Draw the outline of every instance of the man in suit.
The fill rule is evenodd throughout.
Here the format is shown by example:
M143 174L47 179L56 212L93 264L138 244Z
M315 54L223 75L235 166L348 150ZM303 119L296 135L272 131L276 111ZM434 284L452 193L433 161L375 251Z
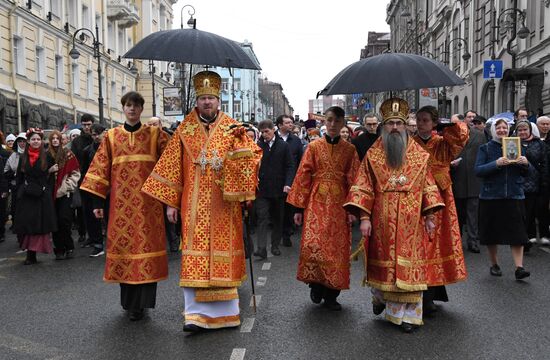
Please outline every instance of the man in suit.
M460 231L466 224L467 244L468 251L479 254L478 221L478 199L480 191L480 179L475 175L474 170L478 150L481 145L487 142L484 132L473 126L474 111L471 110L466 112L466 116L463 117L463 121L468 125L469 131L469 138L462 151L457 158L451 162L451 173L453 190L459 223Z
M261 134L261 138L258 144L263 152L259 173L259 179L258 192L255 203L258 221L257 236L257 251L253 254L262 259L267 258L267 251L266 247L268 228L270 221L273 225L271 236L271 253L276 256L280 256L279 244L281 240L283 229L283 218L285 207L284 208L286 195L290 189L296 172L293 158L291 154L289 144L276 134L275 126L271 120L264 120L259 123L259 130Z
M295 166L293 176L294 176L303 154L303 143L297 136L292 133L294 126L294 120L292 116L288 115L281 115L276 118L277 131L277 135L289 145L290 152ZM289 247L292 246L290 237L293 232L293 218L295 211L294 207L285 201L284 206L283 229L282 236L283 242L283 246Z

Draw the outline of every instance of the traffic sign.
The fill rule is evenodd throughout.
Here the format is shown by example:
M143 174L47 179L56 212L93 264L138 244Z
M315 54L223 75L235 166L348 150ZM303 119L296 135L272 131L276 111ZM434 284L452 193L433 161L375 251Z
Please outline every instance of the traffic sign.
M501 60L484 60L483 74L483 78L486 79L501 79L503 76L503 61Z

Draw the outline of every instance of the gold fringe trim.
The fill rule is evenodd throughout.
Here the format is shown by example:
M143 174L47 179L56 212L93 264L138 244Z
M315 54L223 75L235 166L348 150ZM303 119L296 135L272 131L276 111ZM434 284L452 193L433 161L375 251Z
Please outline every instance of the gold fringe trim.
M386 301L402 303L417 303L421 301L422 297L422 293L420 292L407 292L403 293L399 292L383 292L383 299Z
M241 158L253 158L254 154L251 149L247 148L246 148L235 150L227 153L227 160L233 160Z
M231 281L227 280L180 280L179 285L181 287L206 288L215 287L238 287L242 285L242 282L248 277L245 275L239 280L235 280Z
M232 193L224 192L223 195L223 200L233 202L237 202L252 201L256 199L256 194L254 193L249 192L237 193Z
M365 237L362 237L360 241L357 249L352 253L350 257L350 261L357 261L360 254L362 251L364 254L365 248Z
M107 253L107 259L116 260L133 260L149 258L154 257L164 256L168 255L166 250L161 250L163 251L151 252L153 253L133 254L114 254L110 252Z
M207 302L226 301L238 299L238 295L237 288L233 287L234 288L199 288L195 289L195 301L200 302Z

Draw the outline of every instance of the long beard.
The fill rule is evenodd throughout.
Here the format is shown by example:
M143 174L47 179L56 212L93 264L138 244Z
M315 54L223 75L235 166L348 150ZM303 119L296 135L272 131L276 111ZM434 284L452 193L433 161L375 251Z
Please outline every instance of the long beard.
M405 130L397 132L389 132L383 129L382 134L382 142L386 157L386 163L389 167L393 169L397 169L401 168L404 163L405 159L405 155L408 138L407 133Z

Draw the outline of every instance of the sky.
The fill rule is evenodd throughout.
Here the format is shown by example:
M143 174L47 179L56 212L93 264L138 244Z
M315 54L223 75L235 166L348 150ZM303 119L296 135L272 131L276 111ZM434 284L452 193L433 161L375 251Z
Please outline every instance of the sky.
M262 76L271 81L280 83L286 96L294 110L294 115L298 114L302 118L307 117L309 99L314 99L317 93L341 70L350 64L359 60L360 51L367 43L368 31L389 32L389 25L385 23L387 1L379 0L341 0L337 1L317 0L254 0L214 0L189 2L185 0L174 5L174 28L179 28L181 23L181 9L186 4L191 4L195 9L198 29L214 33L238 42L249 40L262 68ZM189 18L188 7L183 12L184 26Z

